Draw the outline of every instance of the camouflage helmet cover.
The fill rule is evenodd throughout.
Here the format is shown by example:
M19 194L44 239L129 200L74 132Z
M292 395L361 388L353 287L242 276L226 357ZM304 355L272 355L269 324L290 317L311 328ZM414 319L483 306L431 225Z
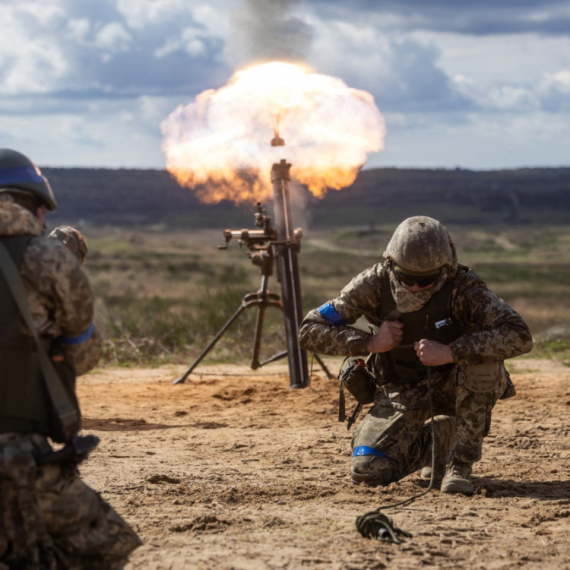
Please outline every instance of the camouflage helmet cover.
M450 274L454 273L457 266L457 257L455 247L447 230L438 220L425 216L416 216L404 220L396 229L390 241L384 254L385 259L392 262L407 273L414 275L429 275L445 266L450 269Z
M70 251L76 255L80 262L82 263L88 251L87 241L83 234L78 230L69 226L59 226L50 233L48 237L50 238L57 239L63 243Z
M0 149L0 192L23 191L31 194L43 202L49 210L54 211L57 209L57 204L52 190L47 178L43 176L39 168L28 158L24 155L16 151L8 149Z

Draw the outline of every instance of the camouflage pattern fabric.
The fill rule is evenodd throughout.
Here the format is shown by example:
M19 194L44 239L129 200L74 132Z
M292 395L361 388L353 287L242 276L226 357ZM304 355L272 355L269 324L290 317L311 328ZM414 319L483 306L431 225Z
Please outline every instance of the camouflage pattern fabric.
M416 292L409 291L399 282L394 271L390 270L390 286L393 298L395 300L397 310L402 313L408 313L421 310L425 304L429 301L432 296L443 288L446 283L449 271L447 267L443 267L441 271L439 278L428 290Z
M96 327L90 338L86 341L80 344L70 345L66 345L62 347L67 359L74 363L76 375L80 376L95 368L100 358L102 342L100 333Z
M56 239L60 241L76 256L80 263L82 264L88 252L88 245L85 236L78 230L70 226L60 226L51 231L47 238Z
M86 331L92 323L94 312L93 296L88 279L74 254L59 240L42 237L43 228L37 219L27 210L14 202L9 195L0 194L0 235L34 235L24 254L21 271L30 311L36 330L40 336L55 338L62 336L67 337L76 337ZM65 346L66 356L75 364L78 375L85 373L96 365L101 353L101 335L95 334L83 343Z
M445 266L453 274L457 266L457 253L452 239L447 230L438 220L425 216L416 216L405 219L395 230L384 253L384 259L389 260L413 274L428 272Z
M94 491L82 482L75 467L52 465L37 467L35 456L52 450L46 439L39 435L4 433L0 435L0 569L24 570L118 570L126 564L129 555L141 542L125 521ZM95 304L88 280L75 255L60 241L41 237L43 230L40 223L29 211L15 203L8 194L0 194L0 235L34 235L23 254L21 273L33 322L39 335L65 342L81 335L91 327ZM96 330L87 340L76 344L61 344L61 348L74 365L78 374L85 373L96 365L100 355L101 345L100 337Z
M470 330L450 345L457 364L476 364L491 360L503 360L521 355L532 350L532 337L527 325L515 310L489 290L484 282L475 272L470 270L465 273L458 273L454 279L453 286L452 316L463 327ZM361 316L370 316L378 322L378 309L380 302L382 276L385 269L382 264L377 264L358 275L342 290L339 296L329 302L345 323L341 325L333 325L315 309L309 312L301 324L299 336L302 348L321 354L351 356L367 356L366 345L372 334L350 326Z
M7 568L23 568L31 570L50 570L56 568L53 542L46 529L35 491L35 484L37 469L33 455L35 445L32 437L25 437L15 434L0 434L0 563L5 563Z
M24 568L32 570L71 569L120 569L125 565L131 552L140 545L140 541L132 529L98 494L83 483L74 467L53 465L37 467L34 458L34 454L50 452L51 448L45 439L38 435L2 434L0 440L0 483L2 490L0 497L0 561L12 568Z
M507 376L502 361L532 350L532 336L525 322L515 310L489 290L481 278L473 270L457 272L453 277L451 314L466 333L450 344L455 362L453 370L445 375L435 369L432 378L436 408L435 413L455 417L457 431L452 442L441 442L449 446L453 461L471 464L480 459L483 439L489 430L492 408L507 386ZM374 480L383 485L395 481L428 464L431 446L431 435L426 423L429 417L426 379L413 387L385 385L377 395L377 400L354 434L353 448L361 446L371 447L388 456L360 456L353 458L353 479L358 480ZM390 271L390 263L373 265L354 278L341 292L339 296L325 304L327 311L316 309L309 312L301 324L299 335L302 348L317 353L333 355L368 356L366 346L373 333L351 327L362 315L376 326L380 323L379 312L384 271ZM486 383L468 381L475 366L495 362L495 371L487 375Z
M355 431L352 441L353 450L360 446L372 447L388 457L368 455L352 457L352 476L355 481L363 481L373 484L387 485L431 464L432 441L427 380L413 387L402 387L389 384L382 387L377 394L374 405ZM492 409L506 388L507 378L502 363L488 381L483 392L473 392L464 382L471 366L457 366L447 375L439 378L432 387L432 395L434 406L436 441L439 448L437 452L443 462L473 463L480 460L483 440L490 430ZM455 417L455 430L451 429L446 419Z

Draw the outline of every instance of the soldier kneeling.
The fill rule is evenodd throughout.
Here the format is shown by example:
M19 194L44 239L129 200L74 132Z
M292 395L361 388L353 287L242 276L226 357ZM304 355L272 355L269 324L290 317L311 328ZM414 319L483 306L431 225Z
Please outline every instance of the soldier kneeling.
M481 459L482 443L490 428L492 410L498 399L515 395L503 361L532 350L532 339L529 329L518 313L488 289L475 272L458 263L455 247L446 229L436 220L423 216L408 218L399 225L388 244L383 263L375 265L355 277L336 298L309 312L300 328L301 347L316 353L351 356L370 355L369 365L377 386L373 406L356 430L353 437L352 477L355 482L386 486L422 468L422 478L431 477L432 432L428 388L430 383L435 415L433 425L437 443L435 479L442 479L441 490L448 493L473 493L474 485L471 479L472 465ZM378 326L377 331L372 334L350 326L362 315Z
M131 552L141 544L135 533L101 496L82 482L76 467L98 441L95 436L79 437L80 416L74 380L95 366L100 356L100 342L92 323L94 308L93 297L88 280L78 261L78 256L59 240L42 237L46 212L56 210L56 202L48 181L27 157L13 150L0 149L0 290L2 297L0 315L0 568L35 570L72 569L118 570L124 567ZM48 439L65 445L60 451L54 451Z

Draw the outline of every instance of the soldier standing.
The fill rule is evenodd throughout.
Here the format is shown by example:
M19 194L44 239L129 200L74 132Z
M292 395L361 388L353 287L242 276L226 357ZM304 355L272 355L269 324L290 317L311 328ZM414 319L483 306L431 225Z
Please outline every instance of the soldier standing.
M123 568L130 554L141 542L125 521L95 492L80 479L76 465L96 438L76 436L80 426L79 408L75 392L75 377L93 368L100 357L100 342L92 324L94 305L89 282L75 255L58 239L42 238L46 212L56 210L56 202L48 181L28 158L14 150L0 149L0 291L2 298L0 311L0 568L35 570L70 569L94 569L117 570ZM66 445L56 453L48 439Z
M433 423L437 444L434 478L441 481L442 492L471 494L475 489L471 479L472 465L481 459L482 443L490 428L492 409L498 399L514 395L514 389L503 362L532 350L532 339L529 329L518 313L492 292L475 272L458 263L455 247L447 231L441 223L429 217L418 216L404 220L395 231L384 254L384 262L373 266L355 277L336 298L309 312L300 326L301 346L309 351L332 355L359 356L370 355L368 365L377 387L373 406L355 431L352 442L352 480L373 485L388 485L420 469L422 478L430 479L432 440L428 387L430 381L435 414ZM379 325L375 333L369 333L351 326L361 315Z

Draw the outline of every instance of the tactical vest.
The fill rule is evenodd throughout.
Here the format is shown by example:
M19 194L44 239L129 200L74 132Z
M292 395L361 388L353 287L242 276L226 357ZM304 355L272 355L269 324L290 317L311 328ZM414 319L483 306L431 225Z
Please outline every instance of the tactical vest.
M49 397L40 367L35 342L32 336L25 334L25 328L18 309L3 275L0 271L0 433L12 432L41 434L49 437L56 441L65 441L61 424ZM25 250L32 236L4 236L0 238L10 253L15 263L19 268ZM73 366L68 363L62 362L54 365L72 402L77 403L75 392L75 375ZM42 339L49 354L53 350L52 341L48 339Z
M381 321L388 319L398 320L404 325L401 345L386 353L379 353L374 365L383 381L398 384L415 384L427 376L427 367L421 363L413 346L415 342L424 339L437 341L447 345L458 338L463 334L462 328L453 320L451 306L454 280L447 281L441 289L431 297L427 303L419 310L414 312L401 314L396 311L396 303L391 292L389 272L385 271L382 279L381 301L378 315ZM452 363L434 368L440 371L453 368ZM460 265L457 273L464 273L469 268Z

